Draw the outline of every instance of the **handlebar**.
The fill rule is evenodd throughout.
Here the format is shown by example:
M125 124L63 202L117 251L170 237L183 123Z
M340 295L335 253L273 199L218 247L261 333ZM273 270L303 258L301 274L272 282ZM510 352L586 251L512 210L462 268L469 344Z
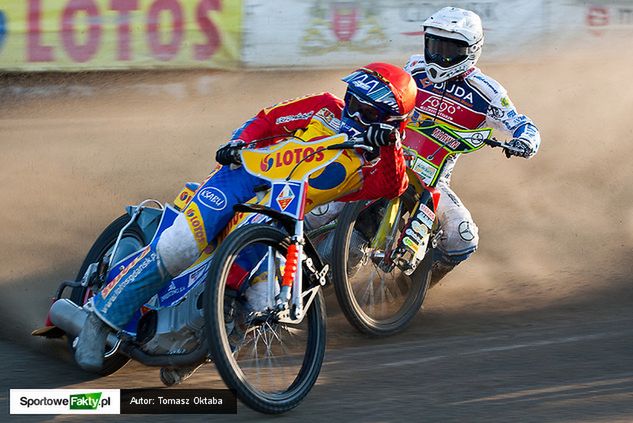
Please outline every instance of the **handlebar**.
M329 150L348 149L354 149L358 148L372 153L374 150L374 148L356 140L354 140L332 145L326 148ZM494 138L484 140L484 143L488 145L493 148L501 148L504 150L520 153L523 151L506 143L498 141Z
M498 147L503 149L504 150L519 153L523 153L523 150L517 148L505 143L499 141L494 138L492 138L484 141L484 143L488 145L493 148L497 148Z
M354 149L358 148L366 151L372 153L374 150L374 148L363 143L360 143L356 141L348 141L341 143L332 145L327 147L328 150Z

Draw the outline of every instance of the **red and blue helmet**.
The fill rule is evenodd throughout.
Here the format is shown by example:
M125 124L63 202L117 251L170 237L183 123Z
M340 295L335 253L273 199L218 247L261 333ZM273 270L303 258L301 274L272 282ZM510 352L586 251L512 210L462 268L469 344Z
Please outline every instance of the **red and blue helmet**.
M401 68L387 63L376 62L359 69L342 79L348 86L344 100L345 104L342 114L340 132L345 133L349 136L356 136L366 131L369 125L373 123L389 123L403 131L414 109L417 90L416 84L408 73Z

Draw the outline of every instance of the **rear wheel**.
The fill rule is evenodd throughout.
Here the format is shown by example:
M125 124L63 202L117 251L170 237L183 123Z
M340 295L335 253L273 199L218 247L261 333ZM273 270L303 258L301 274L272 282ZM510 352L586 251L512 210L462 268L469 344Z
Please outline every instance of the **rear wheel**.
M229 235L215 253L205 291L205 327L213 360L226 385L235 390L240 400L256 411L272 414L283 413L297 406L309 392L316 381L321 368L325 349L325 311L320 288L305 291L304 302L307 308L304 319L298 323L287 322L279 312L274 310L272 297L279 289L289 242L288 235L276 228L264 225L247 225L236 230ZM272 280L273 288L268 299L254 309L254 303L246 302L244 297L227 288L227 280L240 273L240 268L246 271L240 279L246 284L264 283L267 289ZM312 302L308 304L309 293L315 293ZM304 273L304 287L308 280Z
M372 246L378 227L385 213L387 201L379 201L367 206L366 201L347 204L338 219L337 228L334 239L333 266L334 285L338 302L348 321L362 333L373 336L387 336L403 330L417 314L424 300L431 276L432 255L428 252L424 259L409 277L397 266L385 266L384 261L399 239L401 231L416 203L411 195L405 194L400 202L400 217L396 222L397 227L381 246Z
M105 229L92 246L83 262L75 280L80 281L92 263L102 263L104 258L108 258L109 263L115 263L130 254L142 248L145 244L144 236L138 225L134 224L127 228L123 235L115 257L110 257L119 233L130 220L130 216L125 214L114 221ZM114 373L122 367L129 361L128 357L113 350L104 351L104 358L103 367L95 373L105 376ZM80 286L72 289L70 297L70 300L82 307L91 297L95 295L94 287L86 287ZM68 341L71 352L74 353L74 343L75 337L69 337Z

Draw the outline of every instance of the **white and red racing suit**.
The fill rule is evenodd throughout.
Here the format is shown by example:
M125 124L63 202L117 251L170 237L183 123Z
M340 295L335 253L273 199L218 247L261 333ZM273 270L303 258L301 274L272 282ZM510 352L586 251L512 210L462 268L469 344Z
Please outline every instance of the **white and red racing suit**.
M506 91L497 81L482 73L480 69L474 67L454 78L441 83L433 83L428 79L423 55L412 55L404 69L411 74L418 88L413 123L431 120L461 129L474 129L484 127L491 127L523 142L530 150L530 157L537 153L540 143L540 135L537 128L528 117L517 112ZM439 242L438 249L442 253L439 259L449 265L455 265L466 259L476 250L478 243L478 229L474 222L470 213L449 186L452 171L458 156L452 156L446 165L437 187L442 193L438 207L438 218L443 230L443 235Z

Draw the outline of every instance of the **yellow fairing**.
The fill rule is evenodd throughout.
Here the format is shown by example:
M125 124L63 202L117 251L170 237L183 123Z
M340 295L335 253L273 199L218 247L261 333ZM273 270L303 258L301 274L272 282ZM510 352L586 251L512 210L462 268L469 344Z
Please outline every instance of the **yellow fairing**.
M243 165L248 172L258 177L272 181L281 181L285 180L296 181L308 180L308 191L305 213L309 212L314 207L334 200L346 194L356 191L361 187L362 179L360 169L364 163L362 156L351 149L341 150L326 150L328 146L345 142L348 138L342 134L315 141L305 142L294 139L289 140L264 149L245 149L241 151Z
M327 126L317 119L313 119L305 130L298 130L294 135L299 138L305 141L308 141L319 137L337 135L331 128Z
M248 172L261 178L272 181L280 181L284 180L301 181L308 178L309 187L307 193L307 202L305 208L305 214L317 206L334 200L359 189L362 182L360 169L364 162L362 156L351 149L341 150L325 150L328 146L341 143L346 141L346 135L338 135L317 141L307 142L292 139L264 149L245 149L241 151L243 165ZM237 212L215 239L204 250L194 266L208 259L216 247L227 235L247 218L249 213ZM259 200L255 197L247 203L269 204L269 192ZM328 173L338 177L345 176L340 182L335 179L327 179ZM314 153L313 159L307 158L297 165L306 155ZM331 188L321 189L330 182ZM332 166L337 172L332 173ZM325 183L321 178L326 177Z

